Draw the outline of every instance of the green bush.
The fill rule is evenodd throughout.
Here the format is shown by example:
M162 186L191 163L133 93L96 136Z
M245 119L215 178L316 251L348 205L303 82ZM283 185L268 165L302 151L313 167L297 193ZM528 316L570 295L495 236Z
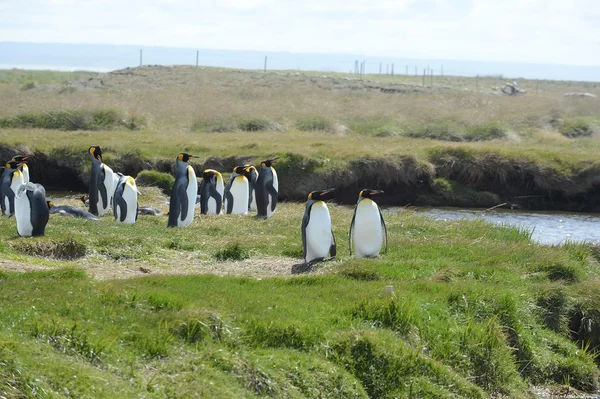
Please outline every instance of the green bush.
M506 137L506 130L502 126L492 123L485 124L479 125L469 127L465 136L465 141L480 141L496 139L501 139Z
M332 130L333 126L332 122L328 118L321 116L312 116L310 117L305 117L299 118L296 122L296 126L299 130L304 131L328 131Z
M456 142L463 141L464 133L464 129L457 125L452 123L445 122L445 123L430 124L410 129L404 134L409 137L425 139L431 139Z
M151 186L160 188L166 195L170 195L175 179L173 176L167 173L160 172L153 170L143 170L137 175L136 180L136 184L143 186Z
M572 138L587 137L591 136L594 132L594 128L590 121L583 119L577 119L575 120L570 120L561 122L558 127L559 132L564 136Z
M243 247L236 243L234 244L230 244L221 250L217 251L215 254L215 258L220 261L233 260L243 260L249 258L249 253L247 249Z
M110 109L102 109L91 111L80 110L64 111L56 111L39 114L20 114L14 117L6 118L0 118L0 127L7 128L34 128L60 130L72 131L77 130L107 130L122 127L133 130L138 128L144 124L142 118L132 117L124 119L119 111Z
M80 258L86 255L87 249L86 245L73 238L65 238L67 239L49 240L31 240L17 241L12 244L13 249L21 253L32 256L41 257L47 257L65 260L70 260Z
M243 131L253 132L256 131L268 130L271 126L271 124L267 119L261 118L251 117L253 118L243 118L239 120L237 124L239 129Z

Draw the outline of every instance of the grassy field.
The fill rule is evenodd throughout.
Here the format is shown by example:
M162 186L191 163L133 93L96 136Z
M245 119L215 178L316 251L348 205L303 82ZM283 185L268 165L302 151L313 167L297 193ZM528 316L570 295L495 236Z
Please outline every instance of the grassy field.
M52 214L45 237L18 238L14 218L0 217L0 397L212 397L530 398L541 392L597 392L599 388L600 312L600 250L595 245L570 243L549 247L532 242L528 231L476 221L436 221L407 209L383 211L389 231L389 254L376 259L355 259L347 253L351 207L329 204L338 247L338 259L309 268L301 263L300 224L305 205L286 201L269 221L247 216L198 217L187 229L166 229L166 217L141 216L135 226L116 224L110 215L95 223ZM598 83L518 81L529 93L514 98L496 94L503 79L446 77L422 88L417 77L367 76L364 82L344 74L238 71L213 68L145 67L104 74L9 71L0 73L0 158L7 158L18 152L31 154L31 178L50 187L84 190L89 171L86 148L98 143L112 169L134 175L144 168L171 172L176 154L184 150L204 158L195 168L214 167L226 173L236 164L281 155L276 164L283 198L302 201L308 191L336 186L341 194L337 202L356 202L357 187L385 188L382 204L399 205L434 202L490 206L523 193L539 195L566 206L594 202L598 170L600 104L596 98L563 96L568 92L600 93ZM141 187L140 205L151 205L167 210L165 194L154 187ZM57 205L77 205L80 193L52 198Z
M7 397L351 397L530 397L532 385L567 386L589 392L598 389L599 372L592 349L599 330L598 249L587 245L543 246L530 242L530 232L473 221L437 222L412 211L384 212L389 231L389 253L379 259L359 260L348 255L347 234L352 208L330 205L340 257L310 269L301 264L300 222L303 204L282 203L273 219L259 220L251 216L202 217L185 229L166 229L166 217L141 216L135 225L117 225L110 216L96 223L52 214L45 238L18 239L13 218L0 218L0 299L5 305L0 310L0 393ZM140 203L161 206L166 198L157 189L144 188ZM54 202L76 204L76 198L58 198Z
M570 92L600 93L598 83L519 80L519 86L529 91L526 95L508 96L497 94L505 79L446 77L437 84L422 86L410 76L368 75L361 81L353 75L288 72L263 72L209 68L155 66L80 76L75 73L4 71L0 86L0 157L10 157L16 152L37 153L38 164L32 160L41 182L54 189L75 176L75 184L62 188L82 190L87 183L85 151L92 143L104 147L108 165L135 175L142 169L153 168L168 172L176 154L185 150L205 158L196 168L215 167L227 172L238 162L256 162L276 154L288 160L280 166L294 173L294 184L281 187L285 199L302 200L312 184L347 187L349 192L336 200L351 204L355 191L375 179L391 194L395 205L442 205L490 207L504 202L523 208L583 211L598 211L594 187L600 166L597 162L600 103L597 98L564 96ZM369 175L354 174L357 164L361 171L372 170Z

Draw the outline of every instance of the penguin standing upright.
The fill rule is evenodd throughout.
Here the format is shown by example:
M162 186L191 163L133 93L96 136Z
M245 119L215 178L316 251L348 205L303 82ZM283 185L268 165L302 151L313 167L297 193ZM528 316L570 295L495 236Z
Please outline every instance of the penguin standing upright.
M175 181L171 193L169 206L168 227L183 227L189 225L193 220L198 188L197 183L196 175L193 168L188 164L189 158L199 158L195 156L185 153L180 153L176 159L176 172Z
M278 199L278 179L276 171L272 166L272 164L278 157L266 160L261 162L261 166L258 173L258 177L255 186L255 192L257 208L257 216L261 218L269 218L274 214Z
M364 257L375 257L379 255L384 241L385 243L385 251L387 254L387 229L381 212L377 204L372 200L372 196L382 194L383 190L376 190L364 189L359 193L359 197L354 212L350 228L349 237L349 242L350 254L352 254L352 249L354 245L355 256L359 258Z
M225 189L225 200L224 202L226 214L248 214L249 198L250 187L249 183L250 171L248 167L244 166L235 166Z
M251 165L245 165L246 169L247 167L248 177L247 175L249 190L249 205L248 209L251 211L256 211L257 209L256 202L255 187L258 177L258 172L255 166Z
M30 174L28 166L26 162L28 161L28 156L17 155L12 158L11 161L15 161L20 164L21 164L21 170L23 174L23 179L24 183L28 183L30 180Z
M113 170L102 162L102 152L100 146L91 146L88 151L89 155L92 160L92 166L89 189L89 212L97 216L103 216L111 209L115 186L115 178Z
M46 226L49 219L49 210L45 196L45 190L42 185L29 182L30 183L22 184L17 188L15 195L15 215L18 234L23 237L36 236L44 235ZM14 174L22 174L22 172L17 170Z
M135 180L133 177L125 175L121 175L116 187L113 199L113 213L116 221L128 224L132 224L136 222L138 213L138 196L139 192L136 185Z
M303 248L303 258L305 263L323 261L329 252L331 258L336 257L336 244L331 225L331 220L328 208L324 201L333 198L334 189L319 191L314 191L308 194L306 205L301 227Z
M6 163L0 184L1 200L2 198L1 206L3 215L8 216L13 216L15 207L14 209L15 194L17 189L20 185L24 184L23 173L17 169L22 164L12 160Z
M224 183L221 173L213 169L205 169L202 175L202 181L200 189L200 206L201 214L208 215L206 214L219 215L223 214L223 209Z

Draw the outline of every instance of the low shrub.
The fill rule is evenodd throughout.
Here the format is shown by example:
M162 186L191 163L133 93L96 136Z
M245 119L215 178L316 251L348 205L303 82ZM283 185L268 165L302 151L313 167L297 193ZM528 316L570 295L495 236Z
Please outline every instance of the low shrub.
M214 256L218 261L235 260L241 260L248 259L250 256L248 250L244 248L237 243L233 244L230 244L221 250L217 251Z
M170 195L175 179L171 174L160 172L153 170L143 170L137 175L136 179L136 183L141 186L148 186L157 187L161 189L166 195Z
M242 118L238 120L237 125L240 130L250 132L258 131L267 130L271 128L271 122L263 118L253 117L248 118Z
M331 121L327 118L322 116L308 116L300 118L296 121L296 126L299 130L304 131L330 131L333 129L333 125Z
M12 244L13 249L21 253L32 256L41 257L46 257L64 260L70 260L80 258L86 255L87 249L86 245L78 241L74 238L65 238L67 239L51 240L21 240L17 241Z
M34 128L73 131L78 130L107 130L122 127L133 130L140 128L143 124L142 118L132 117L124 118L119 111L111 109L101 109L90 111L82 110L60 111L47 112L39 114L20 114L14 117L0 119L0 127L7 128Z
M567 137L573 138L586 137L591 136L594 132L594 127L591 122L585 119L577 119L573 120L569 120L563 121L558 125L558 129L561 134Z

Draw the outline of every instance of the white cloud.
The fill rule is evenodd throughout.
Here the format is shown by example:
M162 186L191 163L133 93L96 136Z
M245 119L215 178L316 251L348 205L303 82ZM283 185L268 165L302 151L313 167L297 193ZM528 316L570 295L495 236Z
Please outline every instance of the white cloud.
M600 65L600 3L595 0L511 0L497 1L473 0L307 0L303 1L251 0L194 1L190 0L121 1L117 0L89 1L61 0L5 0L0 2L0 12L4 20L0 28L0 41L66 42L156 45L179 47L343 53L406 57L415 57Z

